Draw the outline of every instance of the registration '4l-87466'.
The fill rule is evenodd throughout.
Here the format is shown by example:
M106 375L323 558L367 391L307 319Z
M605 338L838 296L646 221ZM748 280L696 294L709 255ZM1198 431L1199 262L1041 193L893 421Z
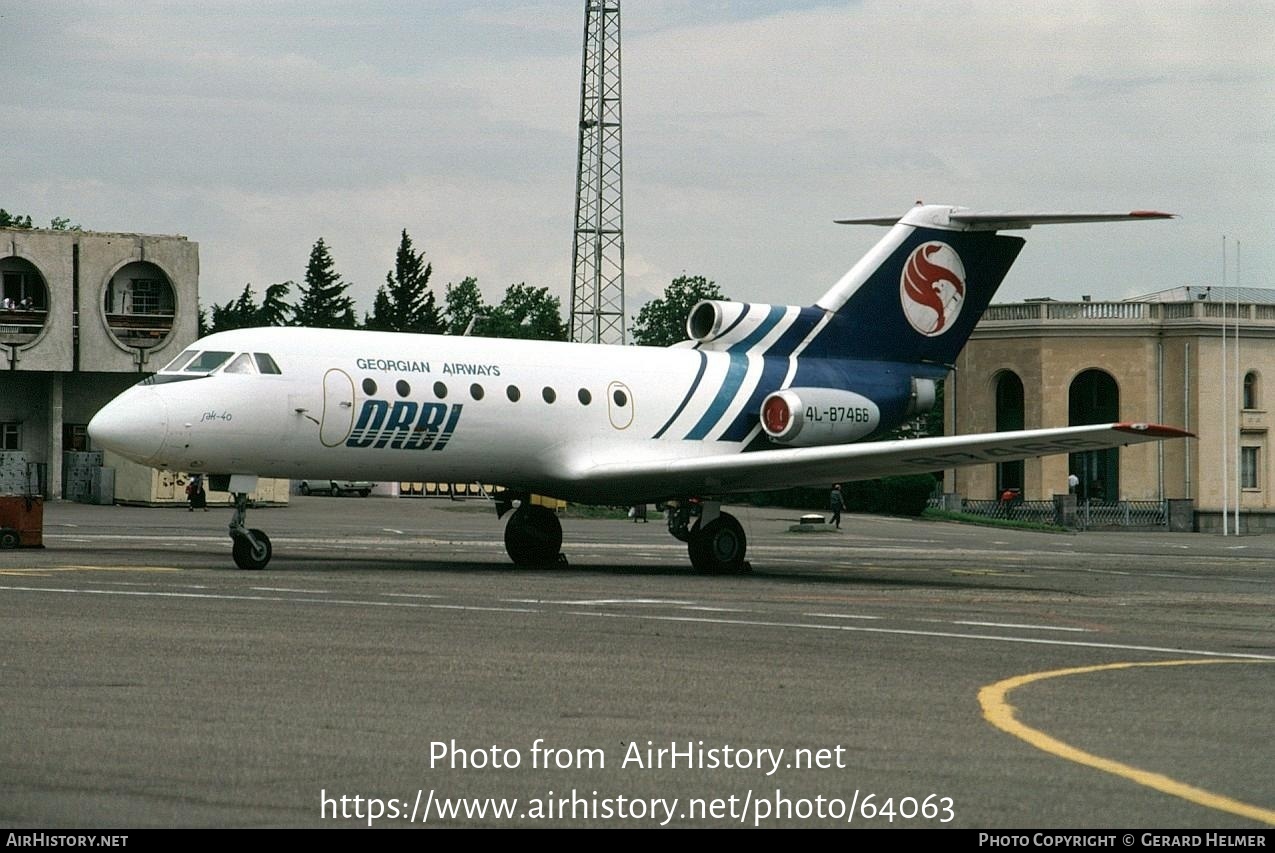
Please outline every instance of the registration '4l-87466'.
M829 406L819 408L812 406L807 406L805 410L805 416L808 421L838 423L842 422L863 423L869 423L872 419L870 411L864 407Z

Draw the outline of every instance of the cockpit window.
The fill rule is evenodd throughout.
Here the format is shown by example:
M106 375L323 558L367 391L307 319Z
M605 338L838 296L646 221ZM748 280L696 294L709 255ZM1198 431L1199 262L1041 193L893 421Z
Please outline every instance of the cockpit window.
M179 370L196 355L197 351L192 349L184 351L163 368L161 372L166 371L175 371Z
M184 372L208 373L219 367L231 358L235 353L219 351L204 351L184 367Z
M255 353L256 364L259 372L263 374L273 374L277 375L281 374L281 370L271 356L265 353Z
M226 366L222 372L228 374L255 374L256 371L251 357L248 353L244 353L237 356L230 364Z

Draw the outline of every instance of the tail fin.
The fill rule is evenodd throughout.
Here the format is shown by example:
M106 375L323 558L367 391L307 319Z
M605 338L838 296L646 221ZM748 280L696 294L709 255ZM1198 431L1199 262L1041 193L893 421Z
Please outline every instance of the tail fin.
M1169 214L1147 211L1127 213L1020 213L980 212L948 206L918 205L902 217L836 220L844 224L893 225L888 234L815 304L832 316L807 347L806 355L952 364L1021 250L1024 239L996 234L1000 229L1029 228L1034 224L1170 218Z

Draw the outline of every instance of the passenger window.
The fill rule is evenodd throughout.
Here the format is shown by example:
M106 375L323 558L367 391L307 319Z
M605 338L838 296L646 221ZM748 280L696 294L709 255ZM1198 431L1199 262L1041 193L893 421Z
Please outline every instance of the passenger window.
M184 351L161 370L161 372L166 371L178 371L198 353L194 349Z
M556 392L550 387L545 386L542 391L542 395L545 402L551 404L555 402L556 398Z
M213 351L207 351L201 353L183 368L184 372L209 373L228 361L235 354L231 352Z
M520 398L520 391L515 385L509 385L506 390L508 399L512 402L518 402Z
M254 374L255 370L252 359L249 354L245 353L239 355L228 365L224 368L223 373L232 374Z
M591 393L585 387L578 390L578 397L580 404L588 406L591 402Z
M439 399L445 399L447 395L447 386L441 381L439 382L435 382L433 386L434 395Z
M255 353L256 364L259 372L262 374L281 375L281 371L277 364L269 354L263 353Z
M476 401L483 399L484 393L483 387L479 384L475 383L470 386L470 396Z

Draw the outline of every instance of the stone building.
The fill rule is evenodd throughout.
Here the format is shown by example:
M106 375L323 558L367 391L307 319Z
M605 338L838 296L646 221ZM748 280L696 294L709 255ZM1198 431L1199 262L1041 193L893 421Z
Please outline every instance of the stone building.
M104 404L140 378L159 369L198 336L198 245L181 236L33 229L0 229L0 455L24 458L47 498L63 496L65 455L88 450L86 428L90 419Z
M1275 291L1247 288L1192 288L1182 287L1123 302L1059 302L1050 300L991 305L967 343L945 387L945 420L949 432L962 433L1063 426L1114 421L1153 422L1186 428L1197 438L945 471L945 490L970 499L993 499L1008 487L1020 487L1026 500L1042 500L1068 492L1069 473L1079 477L1078 498L1097 501L1192 499L1197 530L1221 531L1224 506L1232 522L1238 496L1243 532L1275 529L1275 503L1266 382L1275 377Z

